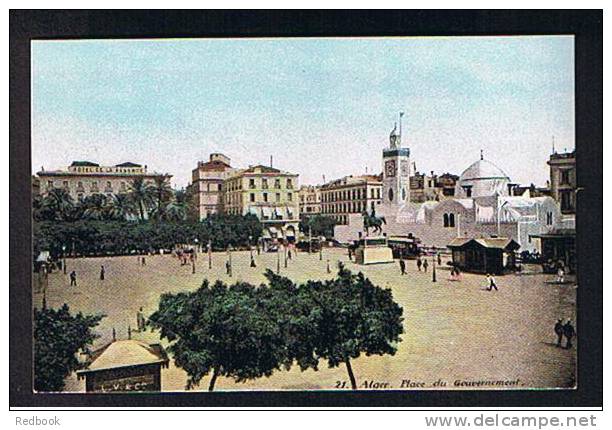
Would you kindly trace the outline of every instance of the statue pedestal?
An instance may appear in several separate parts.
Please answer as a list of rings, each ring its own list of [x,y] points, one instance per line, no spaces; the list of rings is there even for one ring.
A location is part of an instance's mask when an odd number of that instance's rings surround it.
[[[387,238],[383,236],[379,237],[368,237],[360,239],[357,247],[355,251],[355,263],[365,265],[372,264],[393,263],[393,257],[392,250],[388,245]]]

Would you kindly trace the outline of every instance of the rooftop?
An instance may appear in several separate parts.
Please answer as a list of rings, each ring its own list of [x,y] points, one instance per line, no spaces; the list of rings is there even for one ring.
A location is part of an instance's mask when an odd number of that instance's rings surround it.
[[[164,364],[168,362],[167,354],[161,345],[157,344],[150,345],[140,341],[131,339],[129,340],[120,340],[112,342],[101,348],[93,352],[90,358],[86,369],[77,373],[84,373],[115,368],[158,363]]]

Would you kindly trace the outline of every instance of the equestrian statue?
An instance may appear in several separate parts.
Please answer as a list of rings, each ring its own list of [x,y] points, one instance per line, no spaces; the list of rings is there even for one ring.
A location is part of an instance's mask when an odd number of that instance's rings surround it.
[[[362,214],[364,223],[364,227],[367,237],[369,234],[369,229],[372,228],[374,234],[378,234],[382,233],[382,225],[387,223],[384,217],[378,217],[376,216],[374,208],[372,208],[372,213],[368,214],[366,210]]]

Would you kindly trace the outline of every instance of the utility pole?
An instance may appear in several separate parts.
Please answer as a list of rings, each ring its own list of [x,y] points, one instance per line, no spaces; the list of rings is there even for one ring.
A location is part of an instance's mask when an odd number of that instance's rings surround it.
[[[209,240],[207,245],[208,251],[208,268],[211,269],[212,267],[212,249],[211,240]]]

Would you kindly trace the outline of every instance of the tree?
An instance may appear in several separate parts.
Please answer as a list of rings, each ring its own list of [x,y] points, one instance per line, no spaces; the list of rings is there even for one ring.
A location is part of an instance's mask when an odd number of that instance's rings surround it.
[[[103,315],[92,316],[79,313],[75,315],[70,314],[69,306],[65,304],[57,310],[44,308],[40,310],[34,309],[34,389],[39,392],[62,391],[65,385],[64,380],[70,373],[81,368],[76,354],[80,351],[87,352],[88,348],[98,336],[91,329],[97,326]]]
[[[134,207],[133,202],[128,194],[122,193],[113,195],[112,199],[108,203],[108,214],[110,219],[115,220],[124,220],[132,218],[134,214]]]
[[[140,216],[141,221],[145,221],[147,207],[151,204],[152,198],[152,190],[143,177],[135,177],[129,186],[130,190],[130,196],[135,205],[138,209]]]
[[[107,202],[107,198],[104,194],[96,193],[82,199],[80,203],[79,208],[82,212],[82,216],[84,219],[95,220],[103,220],[108,218],[109,207]]]
[[[374,285],[361,273],[355,275],[341,265],[336,279],[323,282],[308,281],[308,290],[312,296],[312,301],[316,303],[311,312],[311,323],[315,324],[314,350],[317,356],[327,360],[329,367],[336,367],[344,362],[353,389],[358,388],[351,361],[363,354],[367,356],[374,355],[395,354],[403,329],[402,309],[393,299],[391,289],[383,289]],[[313,337],[308,338],[312,341]]]
[[[154,328],[160,330],[160,335],[171,343],[168,349],[173,355],[175,364],[186,371],[188,375],[187,390],[199,384],[203,377],[212,373],[208,391],[213,391],[217,378],[221,376],[232,378],[239,382],[270,375],[285,361],[286,352],[281,331],[273,317],[267,313],[254,286],[246,283],[237,283],[228,287],[219,280],[211,287],[206,279],[200,289],[192,293],[164,294],[160,299],[158,310],[149,317],[148,324]]]
[[[38,214],[40,219],[55,221],[69,221],[73,216],[74,202],[68,191],[62,188],[52,188],[42,199],[39,204],[39,212]]]
[[[333,237],[334,233],[334,226],[336,225],[336,221],[331,217],[323,215],[311,215],[303,218],[300,222],[299,227],[302,232],[306,234],[311,233],[313,237],[319,236],[323,236],[327,238]]]
[[[163,175],[154,177],[154,182],[150,186],[150,192],[154,203],[154,207],[152,213],[155,219],[160,220],[165,219],[167,205],[170,203],[173,196],[173,191],[169,183],[169,175]]]

